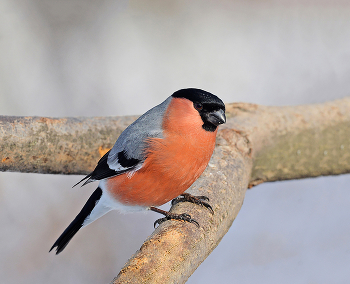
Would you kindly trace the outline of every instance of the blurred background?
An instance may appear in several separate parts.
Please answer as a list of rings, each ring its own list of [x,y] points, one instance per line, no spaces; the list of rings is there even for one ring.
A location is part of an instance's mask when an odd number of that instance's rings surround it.
[[[267,105],[293,105],[323,102],[349,96],[350,80],[350,5],[348,1],[324,0],[264,0],[171,1],[157,0],[130,1],[106,0],[0,0],[0,114],[23,116],[107,116],[141,114],[181,88],[190,87],[202,88],[219,96],[226,102],[249,102]],[[247,192],[244,205],[232,227],[219,245],[190,278],[188,283],[350,283],[350,205],[349,175],[262,184]],[[153,221],[160,216],[154,213],[122,215],[112,212],[80,231],[61,255],[48,252],[53,243],[80,210],[96,186],[92,184],[83,188],[71,188],[82,176],[67,176],[13,173],[0,173],[0,274],[2,283],[109,283],[128,259],[153,231]]]

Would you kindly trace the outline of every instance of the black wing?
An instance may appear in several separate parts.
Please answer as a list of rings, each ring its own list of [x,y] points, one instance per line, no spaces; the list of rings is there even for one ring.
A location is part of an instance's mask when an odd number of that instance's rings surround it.
[[[76,184],[72,187],[74,187],[79,184],[83,181],[86,180],[82,185],[83,186],[89,183],[97,180],[101,180],[107,178],[122,174],[131,170],[135,168],[137,164],[138,164],[142,161],[134,158],[127,158],[124,151],[118,153],[118,160],[121,166],[125,167],[125,169],[124,170],[116,171],[110,168],[107,162],[108,156],[110,152],[110,149],[99,161],[96,167],[93,172],[92,172],[86,176]]]

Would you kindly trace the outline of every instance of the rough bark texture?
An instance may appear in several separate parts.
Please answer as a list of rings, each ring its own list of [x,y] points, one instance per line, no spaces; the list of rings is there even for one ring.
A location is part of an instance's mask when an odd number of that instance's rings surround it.
[[[10,117],[0,116],[0,149],[1,157],[0,171],[7,171],[56,174],[87,174],[94,168],[97,162],[102,155],[113,146],[117,138],[124,129],[137,118],[136,116],[122,117],[110,117],[104,118],[100,117],[88,118],[56,118],[34,117]]]
[[[227,105],[228,122],[218,133],[217,146],[208,167],[202,176],[190,189],[191,194],[207,195],[215,212],[214,216],[207,210],[196,205],[186,203],[178,204],[172,208],[173,212],[188,213],[200,223],[200,229],[192,224],[174,221],[169,221],[160,225],[128,262],[112,283],[183,283],[218,244],[236,217],[242,205],[247,187],[266,181],[271,181],[347,173],[350,173],[350,97],[340,100],[317,105],[286,107],[268,107],[241,103]],[[116,118],[66,118],[62,119],[36,118],[0,117],[0,126],[1,170],[28,172],[74,174],[85,174],[92,170],[97,161],[113,144],[119,134],[136,117]]]
[[[290,107],[271,107],[242,104],[229,104],[229,113],[235,117],[232,119],[233,127],[239,129],[242,135],[248,139],[254,160],[250,186],[266,181],[271,181],[292,179],[349,173],[350,169],[350,97],[343,99],[316,105],[310,105]]]

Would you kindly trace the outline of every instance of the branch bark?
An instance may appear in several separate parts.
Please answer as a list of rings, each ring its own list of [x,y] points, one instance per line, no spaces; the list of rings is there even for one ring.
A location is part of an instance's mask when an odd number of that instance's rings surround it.
[[[227,105],[228,123],[218,132],[217,145],[208,167],[202,176],[190,189],[190,193],[208,196],[215,213],[211,215],[209,211],[196,205],[183,203],[178,204],[170,210],[179,213],[187,212],[201,224],[199,230],[195,225],[179,222],[166,222],[160,225],[126,264],[112,283],[183,283],[218,244],[236,217],[242,205],[246,189],[262,182],[347,173],[350,173],[350,97],[344,99],[317,105],[286,107],[270,107],[239,103]],[[103,118],[70,118],[56,119],[48,118],[0,117],[1,159],[0,170],[28,172],[72,174],[85,174],[92,170],[99,157],[112,146],[117,137],[125,127],[137,117]]]
[[[1,158],[0,171],[10,171],[55,174],[88,174],[95,166],[100,157],[113,146],[116,140],[123,130],[137,118],[137,116],[120,117],[66,118],[26,117],[12,117],[0,116],[0,144]]]

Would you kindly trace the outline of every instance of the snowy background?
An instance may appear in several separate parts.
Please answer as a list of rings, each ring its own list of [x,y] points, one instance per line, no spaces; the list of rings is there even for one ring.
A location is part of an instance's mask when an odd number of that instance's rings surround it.
[[[26,116],[106,116],[140,114],[162,101],[176,90],[186,87],[198,87],[216,94],[226,102],[249,102],[267,105],[293,105],[323,102],[350,95],[350,2],[333,0],[197,1],[180,1],[42,0],[0,0],[0,114]],[[350,205],[349,175],[335,177],[329,177],[262,184],[248,191],[243,207],[229,232],[216,249],[189,279],[188,283],[262,283],[313,283],[350,283]],[[160,216],[154,213],[121,215],[116,212],[110,213],[82,230],[76,235],[63,253],[57,256],[48,252],[53,243],[80,210],[96,186],[92,184],[83,188],[70,188],[82,177],[13,173],[0,173],[0,274],[2,283],[109,283],[128,259],[153,231],[153,221]]]

